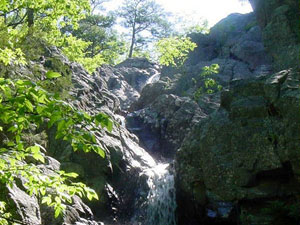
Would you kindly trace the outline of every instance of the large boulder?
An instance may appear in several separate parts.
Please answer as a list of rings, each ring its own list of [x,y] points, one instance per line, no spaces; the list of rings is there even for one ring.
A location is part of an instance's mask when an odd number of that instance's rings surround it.
[[[194,127],[190,136],[186,137],[176,156],[176,165],[179,220],[179,224],[187,224],[183,222],[192,218],[202,221],[210,217],[214,220],[241,221],[242,224],[262,223],[263,219],[259,216],[269,199],[284,199],[299,194],[299,189],[297,183],[299,179],[300,144],[299,137],[300,118],[299,107],[300,102],[299,85],[299,72],[291,70],[287,70],[279,73],[250,80],[236,80],[231,82],[230,90],[222,92],[220,108],[207,119],[203,120]],[[192,202],[188,208],[185,203],[188,199]],[[247,220],[237,211],[247,215]],[[253,201],[257,202],[256,206],[251,205]]]
[[[299,2],[296,0],[249,0],[252,6],[258,22],[262,30],[264,44],[266,48],[272,57],[274,61],[274,67],[275,71],[279,71],[286,68],[295,67],[299,68],[300,35],[299,32],[299,19],[300,15],[299,6]]]
[[[211,32],[207,35],[199,34],[191,34],[192,40],[199,46],[190,55],[190,57],[187,64],[196,65],[201,62],[211,62],[222,59],[231,60],[235,60],[237,64],[245,64],[252,76],[260,75],[256,72],[262,67],[270,67],[272,62],[272,61],[266,50],[262,41],[261,28],[257,25],[254,13],[244,14],[246,15],[234,13],[230,15],[211,28]],[[230,73],[224,73],[223,76],[228,76],[232,79],[234,79],[236,74],[241,77],[241,73],[233,73],[233,75],[231,70]],[[248,79],[248,76],[244,77]]]
[[[128,115],[126,124],[127,128],[138,135],[145,148],[155,156],[160,157],[173,158],[176,151],[181,144],[185,136],[190,130],[192,126],[202,118],[208,115],[202,111],[196,102],[187,97],[181,97],[171,94],[162,94],[147,107],[143,108]]]
[[[98,69],[98,71],[107,84],[107,89],[112,93],[119,99],[121,108],[124,111],[128,110],[132,103],[138,100],[141,92],[151,77],[156,75],[160,73],[160,69],[158,65],[149,61],[144,58],[130,58],[121,63],[114,67],[105,65]]]

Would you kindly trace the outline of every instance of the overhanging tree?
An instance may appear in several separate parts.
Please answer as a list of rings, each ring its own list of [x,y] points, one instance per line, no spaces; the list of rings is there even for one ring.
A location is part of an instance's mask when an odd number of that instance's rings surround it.
[[[117,32],[112,28],[115,23],[116,19],[112,16],[107,16],[90,14],[86,18],[79,21],[79,27],[74,30],[72,26],[68,26],[62,29],[64,33],[71,33],[73,36],[91,44],[85,49],[86,56],[90,57],[94,57],[98,54],[101,54],[105,63],[113,64],[117,60],[119,56],[123,54],[125,50],[125,42],[121,41],[119,36]]]
[[[122,18],[122,25],[126,28],[130,29],[130,45],[128,57],[131,58],[133,55],[134,48],[138,40],[142,38],[142,34],[148,32],[154,37],[162,37],[167,36],[169,32],[170,26],[169,22],[167,20],[168,15],[159,4],[152,0],[125,0],[118,13],[118,16]]]
[[[37,44],[41,41],[50,45],[54,45],[61,48],[66,56],[71,60],[81,63],[89,72],[93,72],[98,67],[106,61],[100,53],[92,57],[88,55],[86,50],[91,43],[79,39],[69,34],[62,34],[61,29],[67,26],[71,26],[74,30],[78,28],[78,21],[81,21],[90,12],[90,8],[89,0],[66,0],[62,1],[52,0],[20,0],[0,1],[0,62],[6,64],[20,62],[24,63],[28,59],[32,59],[31,56],[36,56],[38,48]],[[101,2],[101,0],[94,0],[94,4]]]

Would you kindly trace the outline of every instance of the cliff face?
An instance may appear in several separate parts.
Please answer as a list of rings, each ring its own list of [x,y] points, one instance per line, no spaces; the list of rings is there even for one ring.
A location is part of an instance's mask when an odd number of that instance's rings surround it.
[[[299,21],[300,13],[299,6],[299,2],[294,0],[249,0],[254,10],[258,23],[262,29],[262,35],[265,46],[273,58],[274,62],[274,67],[275,71],[277,71],[288,68],[293,67],[299,67],[299,53],[300,49],[299,42],[300,44]]]
[[[262,73],[258,76],[247,79],[234,79],[230,81],[228,90],[222,91],[220,106],[216,111],[195,125],[190,133],[185,139],[176,155],[177,193],[179,224],[220,224],[296,224],[299,217],[291,212],[293,207],[297,208],[299,204],[297,197],[299,193],[300,144],[299,79],[299,35],[298,30],[299,10],[297,1],[252,0],[252,4],[256,18],[262,32],[262,40],[267,52],[271,57],[273,73]]]
[[[233,225],[239,221],[243,224],[268,222],[268,224],[272,224],[268,217],[261,212],[253,212],[267,208],[267,204],[271,199],[282,200],[291,199],[300,192],[298,184],[300,172],[300,147],[299,134],[300,119],[299,106],[300,102],[299,85],[299,72],[290,70],[285,70],[273,75],[269,75],[254,79],[233,81],[229,90],[221,93],[221,107],[206,119],[195,125],[190,135],[186,137],[176,156],[177,188],[180,217],[183,221],[191,217],[197,217],[200,222],[206,217],[210,217],[214,221],[230,221]],[[186,201],[192,202],[188,210]],[[185,208],[182,213],[180,209],[181,204]],[[184,221],[179,224],[186,224]]]

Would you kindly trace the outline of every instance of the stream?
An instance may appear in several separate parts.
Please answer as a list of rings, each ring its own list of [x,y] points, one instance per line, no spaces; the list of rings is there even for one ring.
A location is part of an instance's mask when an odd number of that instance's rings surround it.
[[[146,168],[141,172],[140,177],[145,177],[146,181],[146,188],[148,192],[146,193],[141,192],[140,194],[142,201],[137,203],[137,213],[133,217],[131,221],[131,225],[176,225],[176,221],[175,212],[177,206],[176,203],[175,182],[174,177],[174,172],[172,171],[171,164],[167,162],[159,162],[154,166],[150,168]],[[145,136],[145,132],[141,132],[141,128],[139,122],[131,120],[133,127],[127,127],[127,129],[132,131],[132,132],[141,137],[143,143],[148,142],[152,142],[153,136],[149,134]],[[146,84],[155,83],[160,79],[160,74],[156,73],[149,78]],[[147,144],[143,146],[149,151]]]
[[[131,225],[176,225],[176,218],[175,216],[176,204],[174,180],[174,174],[172,174],[169,163],[159,163],[152,168],[145,169],[141,174],[141,177],[146,176],[147,180],[148,193],[144,193],[143,201],[140,203],[138,203],[138,207],[137,212],[132,219]]]
[[[146,225],[152,225],[154,224],[159,225],[176,225],[175,217],[176,203],[175,195],[174,176],[169,170],[169,164],[168,163],[164,164],[159,164],[155,167],[145,171],[148,176],[147,183],[150,189],[147,198],[147,212]]]

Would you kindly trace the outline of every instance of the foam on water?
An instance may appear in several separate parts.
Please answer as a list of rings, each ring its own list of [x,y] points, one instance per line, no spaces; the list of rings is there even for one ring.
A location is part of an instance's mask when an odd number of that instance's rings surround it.
[[[147,183],[149,187],[149,190],[147,198],[146,220],[145,221],[146,225],[176,225],[175,215],[176,205],[175,193],[174,180],[174,175],[170,173],[169,168],[169,164],[168,163],[164,164],[159,164],[152,168],[148,169],[143,172],[148,176]]]

